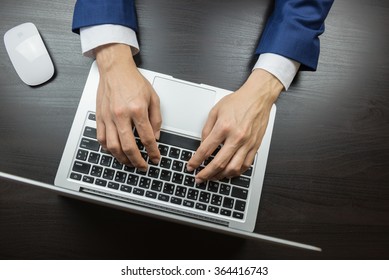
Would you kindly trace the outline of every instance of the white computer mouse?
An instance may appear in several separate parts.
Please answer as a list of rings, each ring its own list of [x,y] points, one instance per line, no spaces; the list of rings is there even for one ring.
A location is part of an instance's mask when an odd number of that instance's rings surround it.
[[[4,36],[4,42],[11,61],[17,73],[23,82],[31,86],[39,85],[49,80],[54,75],[54,66],[48,52],[36,27],[33,23],[24,23],[13,28],[7,31]]]

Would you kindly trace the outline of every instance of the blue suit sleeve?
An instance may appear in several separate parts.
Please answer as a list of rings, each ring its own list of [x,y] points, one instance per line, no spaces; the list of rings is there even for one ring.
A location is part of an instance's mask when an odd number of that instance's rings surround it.
[[[77,0],[74,10],[72,29],[72,31],[79,34],[80,28],[90,26],[104,24],[113,24],[122,25],[130,28],[137,32],[138,30],[138,26],[136,14],[135,4],[134,0]]]
[[[256,54],[267,53],[275,53],[302,63],[301,64],[300,70],[306,70],[315,71],[317,67],[320,50],[320,44],[319,37],[324,31],[324,21],[332,5],[334,0],[276,0],[274,10],[267,22],[258,46],[256,50]]]

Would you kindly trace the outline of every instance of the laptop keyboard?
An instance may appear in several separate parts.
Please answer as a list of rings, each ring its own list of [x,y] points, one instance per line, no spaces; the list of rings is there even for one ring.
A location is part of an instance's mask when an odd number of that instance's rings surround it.
[[[149,165],[146,172],[122,164],[118,161],[108,152],[103,150],[96,139],[96,129],[86,124],[84,128],[69,176],[70,179],[90,184],[98,188],[108,188],[137,198],[142,197],[176,206],[181,206],[187,209],[193,209],[211,214],[242,221],[245,216],[248,200],[249,187],[252,174],[252,166],[241,176],[229,179],[223,179],[219,181],[207,181],[200,184],[195,184],[195,175],[207,165],[216,156],[217,150],[197,169],[192,172],[187,171],[186,164],[199,145],[201,141],[161,131],[160,139],[157,144],[161,155],[160,162],[156,165],[149,160],[147,153],[138,135],[135,133],[136,142],[142,156]],[[95,121],[94,113],[88,113],[88,121]]]

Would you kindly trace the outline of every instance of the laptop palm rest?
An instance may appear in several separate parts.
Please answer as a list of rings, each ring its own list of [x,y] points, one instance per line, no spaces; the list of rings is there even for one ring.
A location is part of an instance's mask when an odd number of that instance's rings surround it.
[[[162,128],[171,131],[179,132],[186,135],[197,137],[201,137],[202,129],[207,119],[209,111],[211,110],[215,103],[216,92],[206,88],[168,78],[156,76],[153,82],[153,87],[160,98],[160,104],[162,119]]]

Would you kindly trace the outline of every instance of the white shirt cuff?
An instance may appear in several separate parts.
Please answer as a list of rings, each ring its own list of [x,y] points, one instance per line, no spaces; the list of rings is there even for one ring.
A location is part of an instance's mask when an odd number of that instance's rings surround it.
[[[259,56],[258,60],[253,69],[261,68],[269,72],[275,76],[283,85],[287,91],[294,78],[297,73],[300,66],[300,63],[293,60],[277,54],[269,53],[264,53]]]
[[[103,25],[98,25],[80,28],[80,36],[82,52],[85,56],[91,57],[95,57],[93,50],[97,47],[100,46],[111,43],[122,43],[131,46],[133,56],[139,52],[139,46],[137,38],[135,31],[128,27],[123,26],[119,25],[109,24],[101,24]]]

